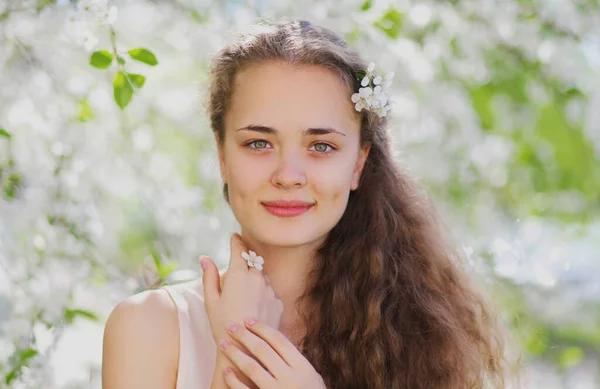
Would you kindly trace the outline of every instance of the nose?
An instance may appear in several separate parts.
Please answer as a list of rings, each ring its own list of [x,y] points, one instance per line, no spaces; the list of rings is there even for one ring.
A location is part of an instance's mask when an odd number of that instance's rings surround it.
[[[305,167],[301,157],[294,153],[290,152],[286,153],[282,152],[279,157],[276,169],[272,176],[272,184],[282,189],[290,189],[303,187],[306,183]]]

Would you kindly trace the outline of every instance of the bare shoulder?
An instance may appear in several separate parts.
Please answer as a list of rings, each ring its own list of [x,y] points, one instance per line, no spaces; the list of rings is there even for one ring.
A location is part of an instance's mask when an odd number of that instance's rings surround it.
[[[176,307],[166,291],[160,289],[146,291],[127,298],[118,304],[110,314],[105,326],[103,346],[102,373],[103,389],[145,388],[152,389],[174,389],[176,384],[179,349],[179,327]]]

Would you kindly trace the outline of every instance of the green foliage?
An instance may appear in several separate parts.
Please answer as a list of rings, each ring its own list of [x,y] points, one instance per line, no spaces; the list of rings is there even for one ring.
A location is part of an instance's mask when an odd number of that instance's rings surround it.
[[[164,284],[171,273],[176,270],[179,266],[177,262],[173,261],[168,261],[163,263],[163,261],[160,255],[155,247],[151,247],[151,254],[155,267],[158,279],[156,284],[160,285]]]
[[[87,99],[82,99],[79,104],[79,109],[78,120],[81,122],[86,122],[93,119],[95,116],[94,112],[92,108],[88,102]]]
[[[572,367],[580,363],[583,358],[584,354],[582,349],[578,347],[569,347],[562,352],[560,358],[560,366],[565,369]]]
[[[27,349],[19,350],[10,357],[9,364],[13,367],[8,373],[5,377],[5,381],[6,385],[11,385],[15,380],[19,379],[22,373],[22,369],[27,366],[29,360],[33,358],[38,355],[38,351],[32,348],[25,348]]]
[[[0,128],[0,136],[2,137],[11,138],[11,134],[3,128]]]
[[[100,320],[97,315],[90,311],[83,309],[66,309],[64,313],[64,317],[67,323],[68,324],[72,324],[78,316],[95,322],[99,322]]]
[[[514,152],[508,166],[508,186],[505,191],[496,192],[509,210],[529,213],[538,216],[555,218],[564,222],[585,222],[600,211],[600,162],[590,141],[584,133],[582,117],[567,118],[566,107],[571,103],[585,106],[586,98],[582,92],[569,86],[561,85],[557,80],[546,75],[543,65],[536,60],[532,60],[515,48],[500,46],[489,51],[487,55],[491,77],[485,84],[473,85],[470,80],[465,81],[471,98],[473,108],[478,117],[482,130],[504,137],[514,143]],[[528,118],[528,121],[509,120],[515,127],[507,128],[500,123],[507,122],[500,119],[507,115]],[[494,102],[501,96],[509,104],[500,112]],[[581,206],[593,212],[583,212],[580,207],[571,208],[565,201],[574,204],[579,201],[578,196],[583,200]],[[536,100],[531,94],[531,88],[534,84],[544,93]],[[568,193],[569,200],[561,200],[558,196]]]
[[[396,9],[391,7],[381,18],[381,19],[375,22],[375,26],[381,30],[389,37],[393,39],[397,39],[400,35],[402,28],[405,15]]]
[[[366,0],[361,6],[361,10],[363,11],[367,11],[372,8],[373,2],[373,0]]]
[[[22,179],[22,175],[16,172],[13,172],[8,175],[7,179],[2,181],[2,191],[5,199],[10,200],[16,199],[18,190],[22,184],[23,180]]]
[[[132,83],[134,85],[138,88],[142,88],[144,84],[146,79],[145,76],[142,75],[129,73],[128,75],[129,79]]]
[[[147,49],[143,48],[137,48],[135,49],[129,50],[129,54],[133,59],[141,62],[151,66],[154,66],[158,64],[158,62],[155,56],[152,52]]]
[[[99,69],[104,69],[108,68],[111,64],[113,60],[113,55],[106,50],[99,50],[101,51],[96,51],[91,55],[90,60],[90,64],[95,67]]]
[[[133,95],[133,89],[124,72],[119,71],[115,77],[113,84],[114,94],[114,98],[118,105],[122,111],[129,103]]]

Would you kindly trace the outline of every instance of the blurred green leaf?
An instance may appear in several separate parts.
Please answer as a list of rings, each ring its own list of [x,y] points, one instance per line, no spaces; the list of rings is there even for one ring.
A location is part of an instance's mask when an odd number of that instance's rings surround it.
[[[146,77],[142,75],[129,73],[128,76],[131,82],[138,88],[142,88],[145,82],[146,78]]]
[[[493,96],[493,88],[488,85],[483,85],[479,87],[471,90],[471,98],[473,106],[475,111],[479,117],[481,127],[485,130],[491,130],[494,126],[494,115],[490,103]]]
[[[12,200],[16,198],[18,190],[22,183],[22,176],[18,173],[11,173],[3,184],[3,191],[4,197],[8,200]]]
[[[80,102],[78,118],[78,120],[82,122],[86,122],[93,119],[95,116],[94,112],[92,108],[89,104],[87,100],[88,99],[82,99]]]
[[[95,322],[99,322],[99,318],[93,312],[82,309],[66,309],[64,313],[64,317],[68,324],[72,324],[77,317],[81,317]]]
[[[155,56],[152,52],[147,49],[143,48],[135,48],[137,49],[133,49],[128,52],[131,57],[136,60],[149,65],[154,66],[158,64],[158,62]]]
[[[373,2],[372,0],[367,0],[362,4],[361,9],[362,11],[366,11],[372,8]]]
[[[123,65],[125,65],[126,61],[122,56],[118,55],[117,56],[117,60],[118,64]]]
[[[525,342],[525,348],[530,355],[539,356],[544,354],[548,347],[548,335],[547,331],[543,328],[539,327],[534,327],[529,334],[528,338]]]
[[[161,266],[158,270],[158,276],[161,281],[163,281],[168,278],[170,274],[178,268],[178,263],[174,261],[171,261],[166,263],[161,265]]]
[[[113,82],[114,98],[121,110],[127,106],[131,100],[133,93],[133,89],[123,72],[118,72]]]
[[[391,7],[382,17],[381,19],[375,22],[375,26],[382,30],[388,36],[393,39],[397,39],[400,35],[405,15],[396,9]]]
[[[566,369],[574,366],[580,363],[583,358],[584,354],[583,350],[578,347],[570,347],[561,353],[559,361],[561,367]]]
[[[541,109],[536,127],[536,133],[540,138],[545,140],[551,145],[554,152],[554,156],[559,173],[552,185],[557,189],[563,190],[576,189],[584,193],[595,196],[600,195],[600,166],[592,146],[583,133],[583,129],[572,127],[567,121],[563,107],[556,104],[546,105]]]
[[[8,385],[9,385],[15,380],[18,378],[18,375],[20,371],[20,369],[13,369],[6,375],[5,379],[5,383]]]
[[[111,64],[113,60],[113,55],[106,50],[99,50],[101,51],[96,51],[91,55],[90,60],[90,64],[95,67],[99,69],[104,69],[108,68]]]
[[[362,31],[357,27],[356,27],[353,29],[345,35],[345,39],[351,44],[353,44],[358,41],[362,34]]]
[[[11,138],[11,134],[7,132],[4,128],[0,128],[0,136],[6,137],[7,138]]]
[[[20,354],[20,358],[21,362],[26,362],[30,359],[38,355],[38,351],[32,348],[28,348],[26,349],[21,351]]]
[[[15,367],[6,375],[5,380],[6,384],[9,385],[14,381],[19,378],[22,372],[22,368],[26,366],[28,361],[38,355],[38,351],[32,348],[29,348],[19,351],[10,358],[16,359],[14,362]]]

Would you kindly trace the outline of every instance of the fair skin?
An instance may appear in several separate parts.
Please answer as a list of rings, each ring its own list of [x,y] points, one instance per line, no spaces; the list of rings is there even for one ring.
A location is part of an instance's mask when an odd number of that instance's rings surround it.
[[[218,344],[223,339],[230,340],[231,346],[219,350],[211,388],[256,388],[266,389],[304,387],[322,388],[321,378],[297,349],[305,331],[296,311],[295,303],[306,287],[305,277],[314,259],[314,253],[341,217],[346,207],[350,191],[357,188],[369,148],[360,146],[360,116],[354,111],[349,92],[336,73],[321,67],[267,62],[248,67],[235,77],[233,98],[225,119],[225,136],[223,144],[217,137],[221,175],[224,182],[228,183],[231,208],[241,227],[241,236],[232,236],[230,266],[220,275],[214,263],[209,260],[203,276],[206,308],[211,325],[213,339]],[[150,291],[128,299],[115,308],[106,325],[103,364],[103,389],[135,388],[171,389],[175,387],[178,358],[178,327],[176,311],[168,296],[159,291]],[[268,212],[260,202],[282,200],[304,200],[314,204],[308,212],[294,217],[279,217]],[[248,267],[239,254],[249,249],[255,251],[265,259],[263,272]],[[244,319],[257,319],[258,323],[251,327],[244,325]],[[226,325],[237,324],[238,331],[227,333]],[[224,374],[226,368],[232,369],[232,373]],[[153,341],[159,333],[161,341]]]

